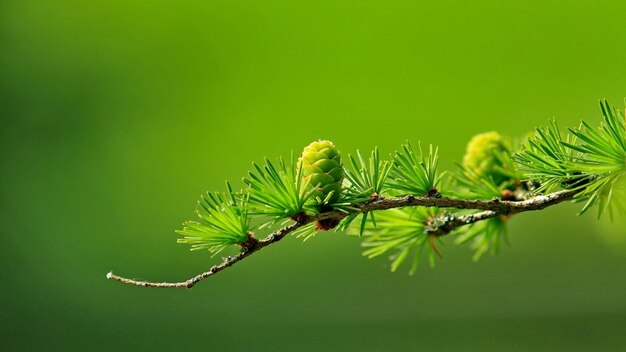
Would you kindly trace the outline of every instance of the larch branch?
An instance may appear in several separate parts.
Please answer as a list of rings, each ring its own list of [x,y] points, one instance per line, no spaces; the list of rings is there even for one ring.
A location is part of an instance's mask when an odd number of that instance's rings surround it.
[[[498,199],[486,200],[471,200],[441,197],[442,198],[409,196],[394,198],[381,198],[367,202],[350,213],[335,211],[326,212],[312,216],[306,215],[299,216],[298,221],[276,231],[249,247],[244,247],[240,253],[234,256],[225,258],[221,263],[213,266],[207,271],[181,282],[153,282],[136,280],[119,276],[110,272],[105,276],[109,279],[136,286],[147,287],[168,288],[179,287],[191,288],[199,282],[239,262],[263,248],[279,241],[288,234],[307,224],[328,219],[341,220],[351,214],[373,211],[414,206],[419,206],[473,210],[483,210],[477,213],[461,215],[449,215],[435,228],[429,230],[429,235],[443,236],[460,227],[497,216],[510,215],[530,211],[540,210],[573,198],[577,191],[565,190],[544,195],[540,195],[521,201],[506,201]]]

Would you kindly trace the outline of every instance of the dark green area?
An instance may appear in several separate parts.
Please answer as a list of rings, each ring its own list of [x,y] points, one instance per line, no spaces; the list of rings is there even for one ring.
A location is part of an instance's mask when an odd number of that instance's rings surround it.
[[[470,250],[444,238],[445,261],[432,270],[425,264],[413,277],[388,271],[387,259],[361,259],[359,241],[340,234],[321,234],[305,243],[291,237],[188,291],[135,288],[104,280],[107,271],[152,280],[182,280],[220,260],[176,244],[180,223],[191,218],[200,193],[223,189],[227,178],[238,188],[251,163],[298,151],[317,138],[331,139],[344,154],[377,146],[385,156],[407,140],[438,144],[443,169],[462,159],[466,142],[475,134],[495,129],[503,135],[523,136],[555,115],[562,126],[576,126],[581,118],[594,123],[601,119],[597,99],[605,97],[620,107],[626,94],[626,3],[615,1],[452,2],[410,1],[249,2],[245,1],[3,1],[0,5],[0,283],[0,350],[337,350],[618,351],[626,345],[626,220],[618,218],[615,225],[595,221],[593,214],[574,217],[580,207],[568,205],[515,217],[510,224],[511,247],[504,246],[501,254],[472,264]]]

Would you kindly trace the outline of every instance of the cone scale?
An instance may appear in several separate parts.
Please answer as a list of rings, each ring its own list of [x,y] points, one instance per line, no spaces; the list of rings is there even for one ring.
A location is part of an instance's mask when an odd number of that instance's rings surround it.
[[[329,201],[334,201],[339,198],[341,190],[341,184],[344,176],[341,161],[341,156],[335,146],[331,141],[323,140],[318,140],[305,147],[300,158],[304,181],[308,181],[310,187],[315,187],[314,197],[322,201],[329,197]]]

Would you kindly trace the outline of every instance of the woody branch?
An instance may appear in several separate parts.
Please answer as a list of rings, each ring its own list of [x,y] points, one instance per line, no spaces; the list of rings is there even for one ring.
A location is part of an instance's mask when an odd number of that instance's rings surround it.
[[[471,200],[442,197],[442,198],[409,196],[393,198],[379,198],[363,204],[351,213],[336,211],[331,211],[311,216],[307,215],[300,216],[297,221],[276,231],[259,241],[253,241],[250,245],[243,247],[240,253],[234,256],[225,258],[220,264],[212,266],[209,270],[184,281],[176,282],[154,282],[137,280],[116,275],[111,272],[107,273],[107,278],[123,283],[143,287],[170,288],[178,287],[191,288],[199,282],[218,273],[227,268],[232,266],[265,247],[278,242],[288,234],[307,224],[328,219],[341,220],[351,214],[397,208],[418,206],[475,210],[482,210],[476,213],[461,215],[449,215],[433,229],[429,230],[429,235],[440,236],[447,235],[457,228],[498,216],[509,215],[530,211],[540,210],[573,198],[577,191],[565,190],[544,195],[540,195],[521,201],[506,201],[497,199],[487,200]]]

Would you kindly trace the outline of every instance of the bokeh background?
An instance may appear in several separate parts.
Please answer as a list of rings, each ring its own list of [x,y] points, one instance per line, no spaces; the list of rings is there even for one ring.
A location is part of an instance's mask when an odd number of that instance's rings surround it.
[[[389,272],[386,259],[364,260],[358,240],[341,234],[321,234],[306,243],[291,237],[192,289],[161,290],[132,287],[105,280],[107,271],[150,280],[183,280],[220,260],[176,244],[175,229],[192,216],[199,195],[208,190],[222,190],[226,178],[237,184],[253,162],[297,151],[316,138],[332,139],[345,154],[378,146],[387,155],[407,139],[441,146],[442,168],[453,169],[471,135],[490,130],[521,137],[554,116],[565,126],[576,126],[581,118],[599,122],[598,98],[607,98],[621,109],[626,91],[626,3],[619,1],[311,1],[37,1],[5,0],[0,3],[0,234],[0,349],[4,351],[308,350],[551,351],[623,350],[626,342],[626,220],[596,222],[594,214],[576,217],[577,205],[564,205],[538,213],[520,215],[511,222],[510,247],[472,264],[470,248],[445,243],[445,260],[434,269],[423,266],[415,276]]]

